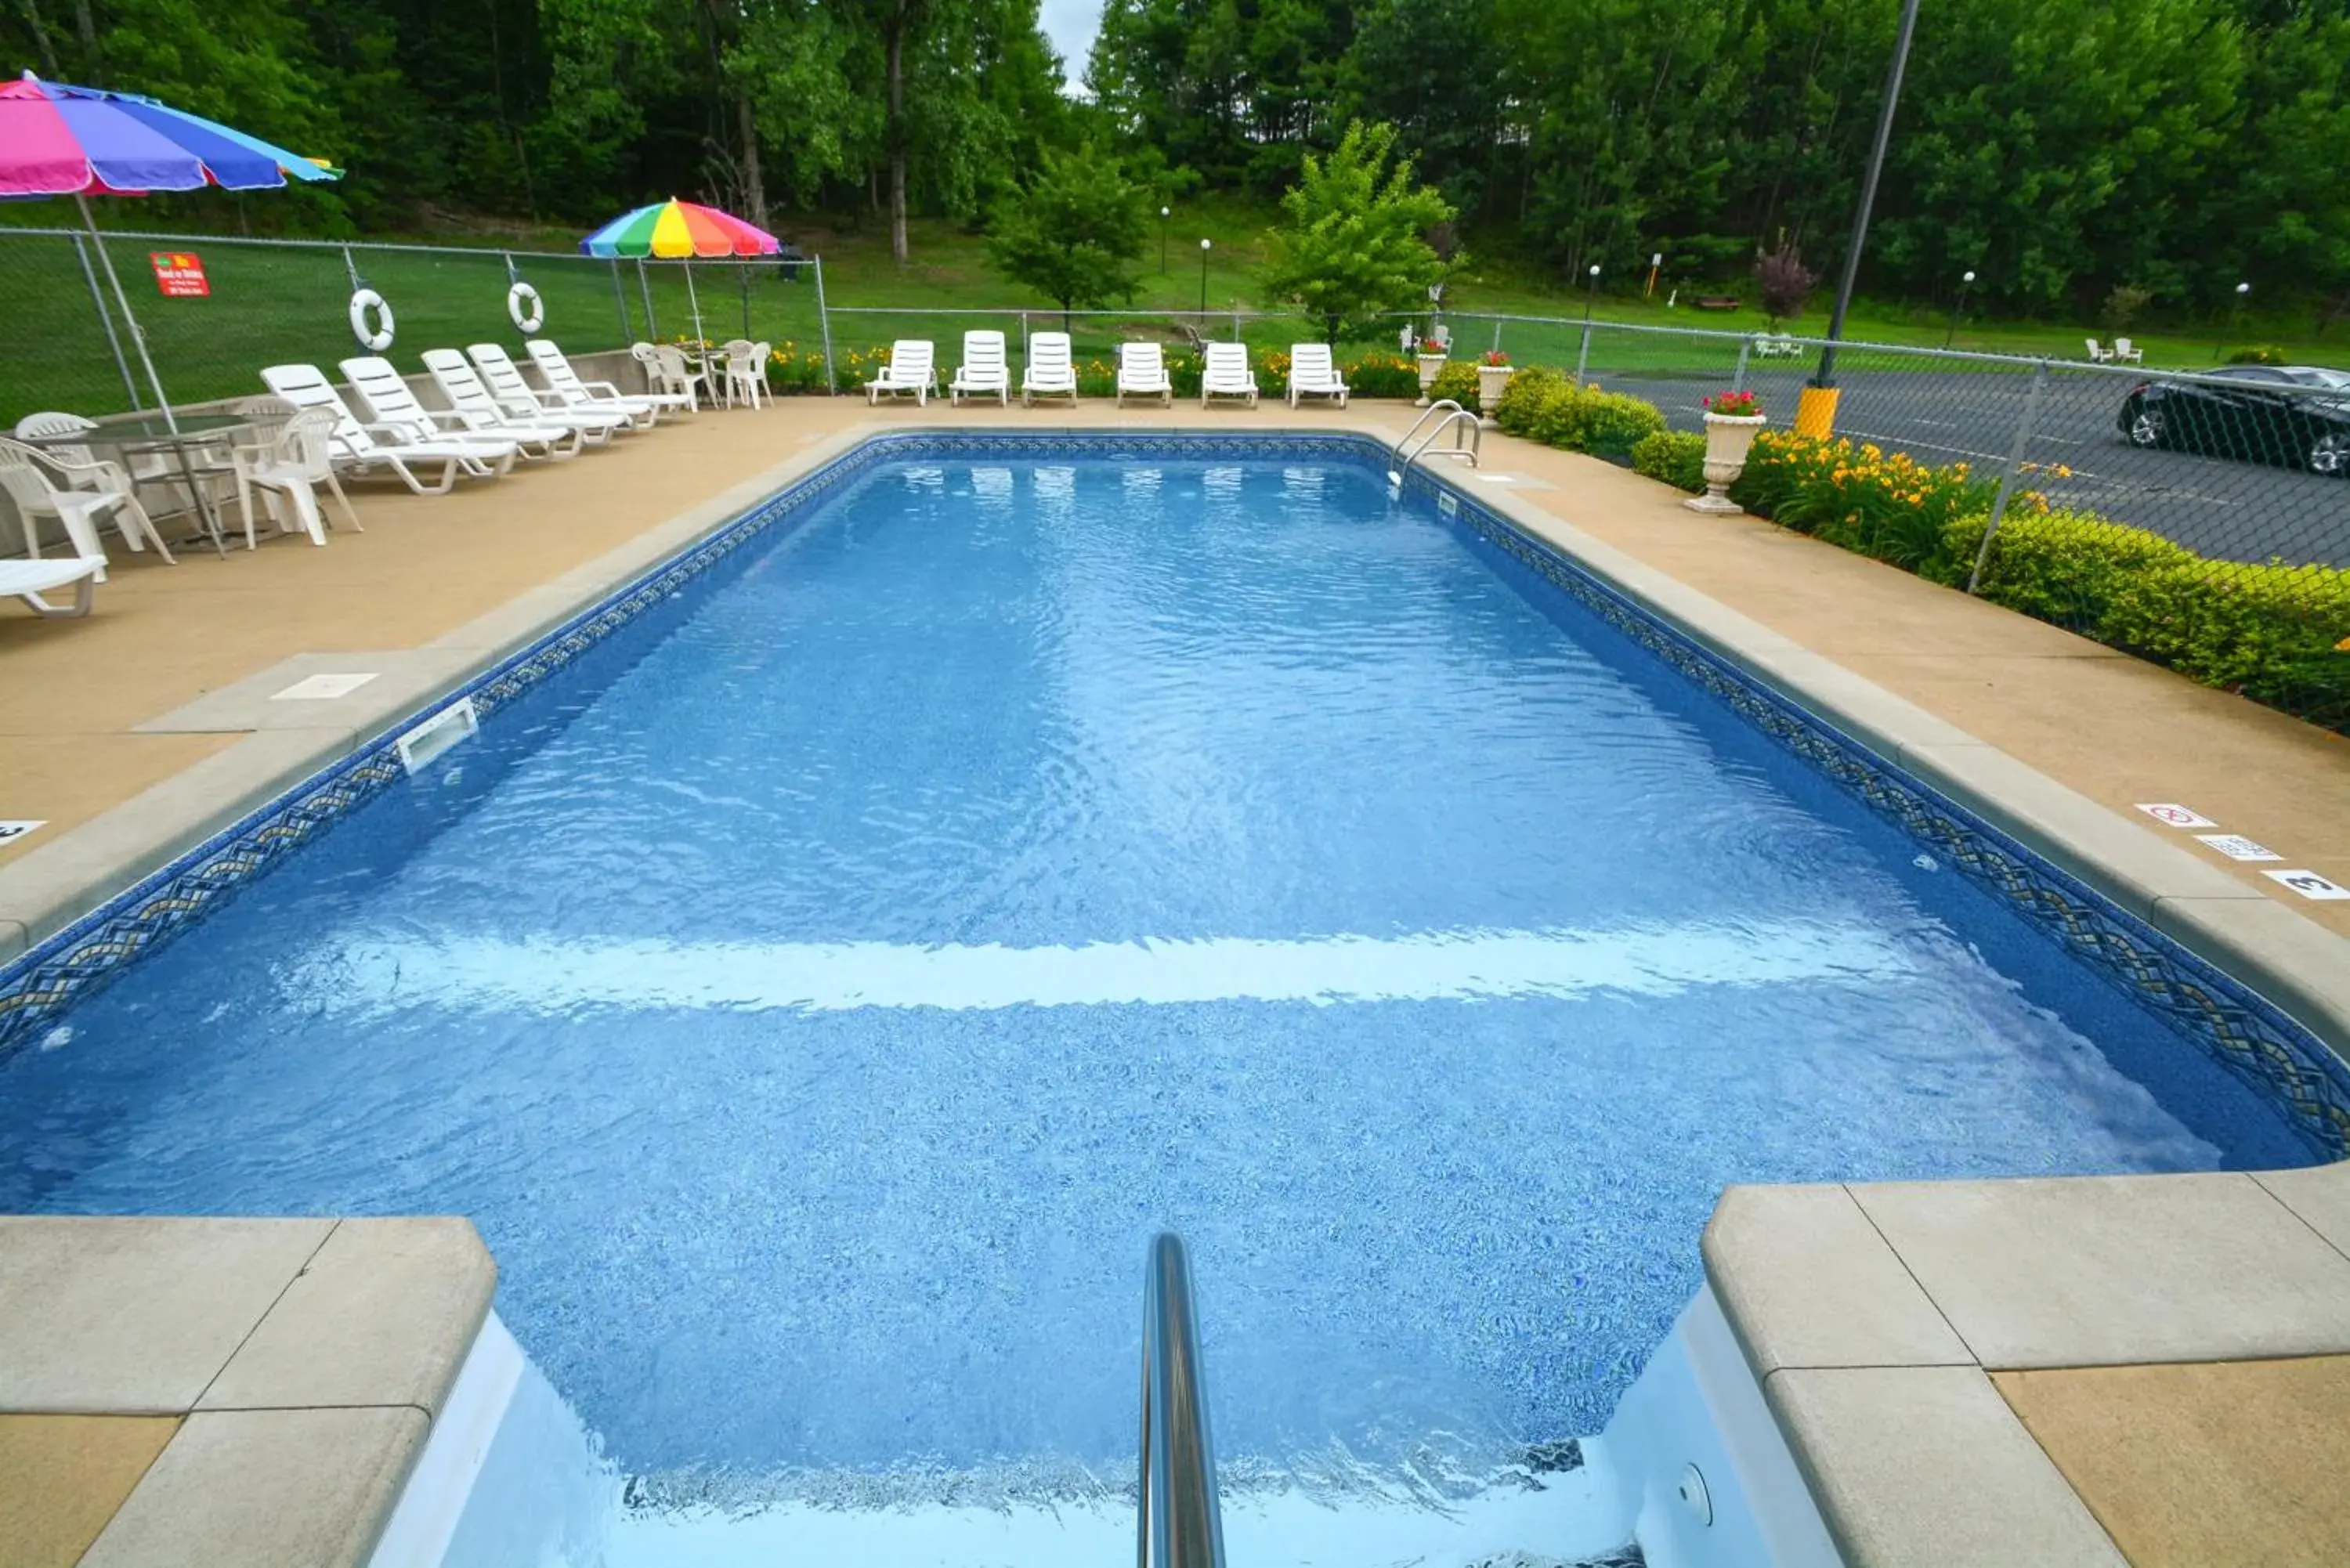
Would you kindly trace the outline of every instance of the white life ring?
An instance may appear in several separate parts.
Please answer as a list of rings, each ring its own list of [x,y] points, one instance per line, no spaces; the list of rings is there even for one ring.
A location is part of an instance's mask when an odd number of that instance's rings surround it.
[[[507,296],[507,307],[510,318],[516,328],[525,335],[536,335],[541,330],[545,320],[543,302],[537,290],[527,282],[516,281],[510,286]]]
[[[369,288],[359,288],[351,296],[348,311],[350,326],[359,343],[371,351],[379,353],[390,347],[393,342],[395,321],[391,308],[380,295]],[[371,328],[369,318],[370,309],[376,314],[377,325]]]

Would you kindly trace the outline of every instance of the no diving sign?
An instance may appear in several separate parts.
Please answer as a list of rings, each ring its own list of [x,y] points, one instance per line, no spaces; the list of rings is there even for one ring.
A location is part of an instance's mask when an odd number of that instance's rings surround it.
[[[161,294],[167,297],[204,297],[209,296],[209,285],[199,255],[193,253],[151,252],[151,263]]]

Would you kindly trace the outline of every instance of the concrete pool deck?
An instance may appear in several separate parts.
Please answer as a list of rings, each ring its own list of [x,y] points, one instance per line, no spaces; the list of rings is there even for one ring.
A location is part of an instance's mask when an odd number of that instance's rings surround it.
[[[2350,1168],[2273,1176],[1771,1190],[1727,1199],[1706,1244],[1708,1272],[1850,1562],[2201,1561],[2199,1543],[2224,1538],[2242,1562],[2350,1561],[2350,1508],[2338,1489],[2291,1484],[2350,1461],[2350,1414],[2334,1400],[2350,1349]],[[1399,435],[1415,411],[1393,403],[1337,410],[868,410],[860,400],[785,400],[767,411],[716,413],[439,499],[370,489],[356,497],[368,533],[183,557],[177,568],[122,553],[89,620],[41,622],[0,606],[0,818],[47,822],[0,850],[0,958],[64,925],[77,913],[868,431],[918,427],[1341,429]],[[1841,550],[1752,521],[1690,514],[1674,493],[1619,469],[1488,433],[1483,473],[1439,470],[2047,852],[2139,914],[2229,965],[2341,1047],[2350,1034],[2350,904],[2312,904],[2135,811],[2138,802],[2178,802],[2338,882],[2350,883],[2350,742]],[[2150,1277],[2092,1249],[2001,1272],[2024,1241],[2079,1225],[2086,1235],[2168,1238],[2170,1263]],[[2048,1315],[2106,1333],[2024,1358],[1968,1327],[1974,1311]],[[1890,1362],[1870,1346],[1874,1307],[1837,1272],[1847,1266],[1896,1296],[1918,1341]],[[375,676],[346,697],[279,702],[275,693],[320,672]],[[1825,1327],[1801,1361],[1773,1361],[1766,1345],[1783,1317]],[[2190,1510],[2171,1467],[2197,1443],[2236,1462],[2193,1474]],[[36,1407],[0,1394],[0,1413],[96,1415],[66,1392]],[[2164,1328],[2207,1297],[2213,1330],[2199,1339]],[[2024,1533],[1952,1536],[1952,1518],[1988,1519]],[[1835,1198],[1828,1241],[1811,1239],[1820,1192]],[[1919,1272],[1939,1247],[1956,1260],[1939,1284]],[[2114,1433],[2177,1434],[2177,1441],[2115,1442]],[[1899,1237],[1875,1211],[1906,1204]],[[0,1445],[38,1441],[0,1427]]]

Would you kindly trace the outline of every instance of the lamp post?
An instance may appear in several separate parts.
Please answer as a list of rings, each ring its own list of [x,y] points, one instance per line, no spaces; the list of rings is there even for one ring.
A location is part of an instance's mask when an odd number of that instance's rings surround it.
[[[1163,276],[1169,272],[1168,251],[1168,223],[1170,214],[1170,208],[1163,204],[1159,212],[1161,218],[1162,239],[1161,271]]]
[[[1970,269],[1962,274],[1962,285],[1946,337],[1945,348],[1950,348],[1954,339],[1955,330],[1962,316],[1968,294],[1978,275]]]
[[[2229,329],[2230,335],[2241,338],[2241,323],[2243,307],[2251,287],[2247,280],[2235,286]],[[2215,359],[2219,358],[2224,347],[2223,343],[2215,343],[2214,353]]]
[[[1834,375],[1835,346],[1842,336],[1887,151],[1918,10],[1918,0],[1905,0],[1868,161],[1865,173],[1839,286],[1816,372],[1805,388],[1800,400],[1795,428],[1802,433],[1824,438],[1832,431],[1836,400]]]
[[[1588,285],[1586,294],[1586,305],[1584,321],[1586,326],[1591,322],[1596,298],[1596,286],[1602,270],[1598,264],[1592,264],[1588,269]]]
[[[1200,305],[1200,313],[1204,318],[1207,309],[1208,271],[1209,254],[1211,249],[1211,240],[1203,236],[1200,242],[1201,260]]]

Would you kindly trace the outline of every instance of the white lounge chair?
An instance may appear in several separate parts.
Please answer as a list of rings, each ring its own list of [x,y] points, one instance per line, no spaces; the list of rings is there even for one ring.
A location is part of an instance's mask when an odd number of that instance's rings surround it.
[[[764,372],[764,353],[760,346],[748,340],[737,340],[725,345],[725,399],[730,407],[738,401],[748,401],[754,410],[761,406],[765,392]]]
[[[2143,363],[2143,349],[2134,345],[2131,338],[2117,337],[2112,345],[2112,358],[2116,362]]]
[[[889,361],[881,367],[877,377],[865,384],[869,406],[876,405],[885,393],[894,396],[910,392],[920,408],[935,389],[934,345],[929,340],[903,339],[894,342]]]
[[[579,377],[556,345],[545,337],[527,340],[527,350],[547,389],[564,409],[641,413],[640,428],[650,428],[663,410],[694,411],[692,398],[666,393],[624,394],[609,381],[587,382]]]
[[[530,386],[504,348],[491,342],[471,345],[465,353],[500,409],[516,420],[570,422],[578,426],[589,441],[601,441],[616,432],[637,430],[650,420],[644,410],[572,408],[554,394]]]
[[[1294,410],[1303,397],[1316,396],[1333,398],[1339,408],[1345,409],[1350,390],[1336,368],[1329,345],[1322,343],[1302,343],[1293,345],[1287,384],[1287,402]]]
[[[57,560],[0,560],[0,597],[16,597],[36,616],[59,618],[86,616],[91,607],[94,584],[103,578],[105,566],[103,556],[77,556]],[[41,595],[69,585],[76,587],[76,596],[70,606],[52,605]]]
[[[1116,386],[1116,401],[1120,407],[1128,396],[1157,398],[1163,406],[1171,407],[1173,387],[1166,370],[1162,348],[1158,342],[1130,342],[1122,344]]]
[[[495,466],[498,474],[506,472],[522,452],[522,442],[515,439],[475,432],[466,428],[463,416],[456,410],[428,410],[417,399],[403,375],[381,357],[365,356],[342,359],[338,367],[359,402],[370,427],[416,444],[445,440],[473,448],[479,462]]]
[[[427,370],[467,433],[514,441],[526,456],[558,461],[576,456],[590,435],[589,427],[553,411],[524,418],[509,414],[499,403],[471,363],[456,349],[442,348],[425,351],[422,359]],[[608,440],[608,431],[598,430],[592,439]]]
[[[160,539],[134,497],[126,490],[84,490],[61,482],[68,465],[34,446],[0,438],[0,488],[9,495],[19,516],[27,557],[40,557],[39,519],[57,517],[78,557],[99,561],[98,581],[104,581],[105,555],[98,534],[99,522],[111,513],[126,541],[138,549],[142,536],[161,545]]]
[[[329,381],[314,365],[290,364],[265,368],[260,374],[272,393],[298,409],[322,408],[336,415],[331,444],[335,464],[356,478],[368,476],[380,467],[388,469],[417,494],[439,494],[451,491],[459,472],[484,478],[504,471],[483,460],[478,446],[452,440],[410,441],[388,431],[380,436],[354,418]],[[442,467],[438,482],[427,485],[411,465],[425,466],[435,463]]]
[[[1257,384],[1249,366],[1247,347],[1243,343],[1218,343],[1206,345],[1201,387],[1201,406],[1204,410],[1214,397],[1242,398],[1252,410],[1256,406],[1259,394]]]
[[[1078,383],[1072,358],[1071,338],[1066,332],[1042,332],[1030,336],[1022,382],[1023,407],[1031,406],[1035,399],[1045,397],[1066,397],[1074,406],[1078,397]]]
[[[2097,339],[2092,337],[2085,339],[2088,358],[2093,362],[2109,362],[2114,357],[2112,351],[2104,347]]]
[[[1001,331],[981,330],[963,334],[962,360],[949,387],[951,404],[959,404],[964,397],[996,396],[1000,404],[1008,406],[1010,385],[1004,335]]]

